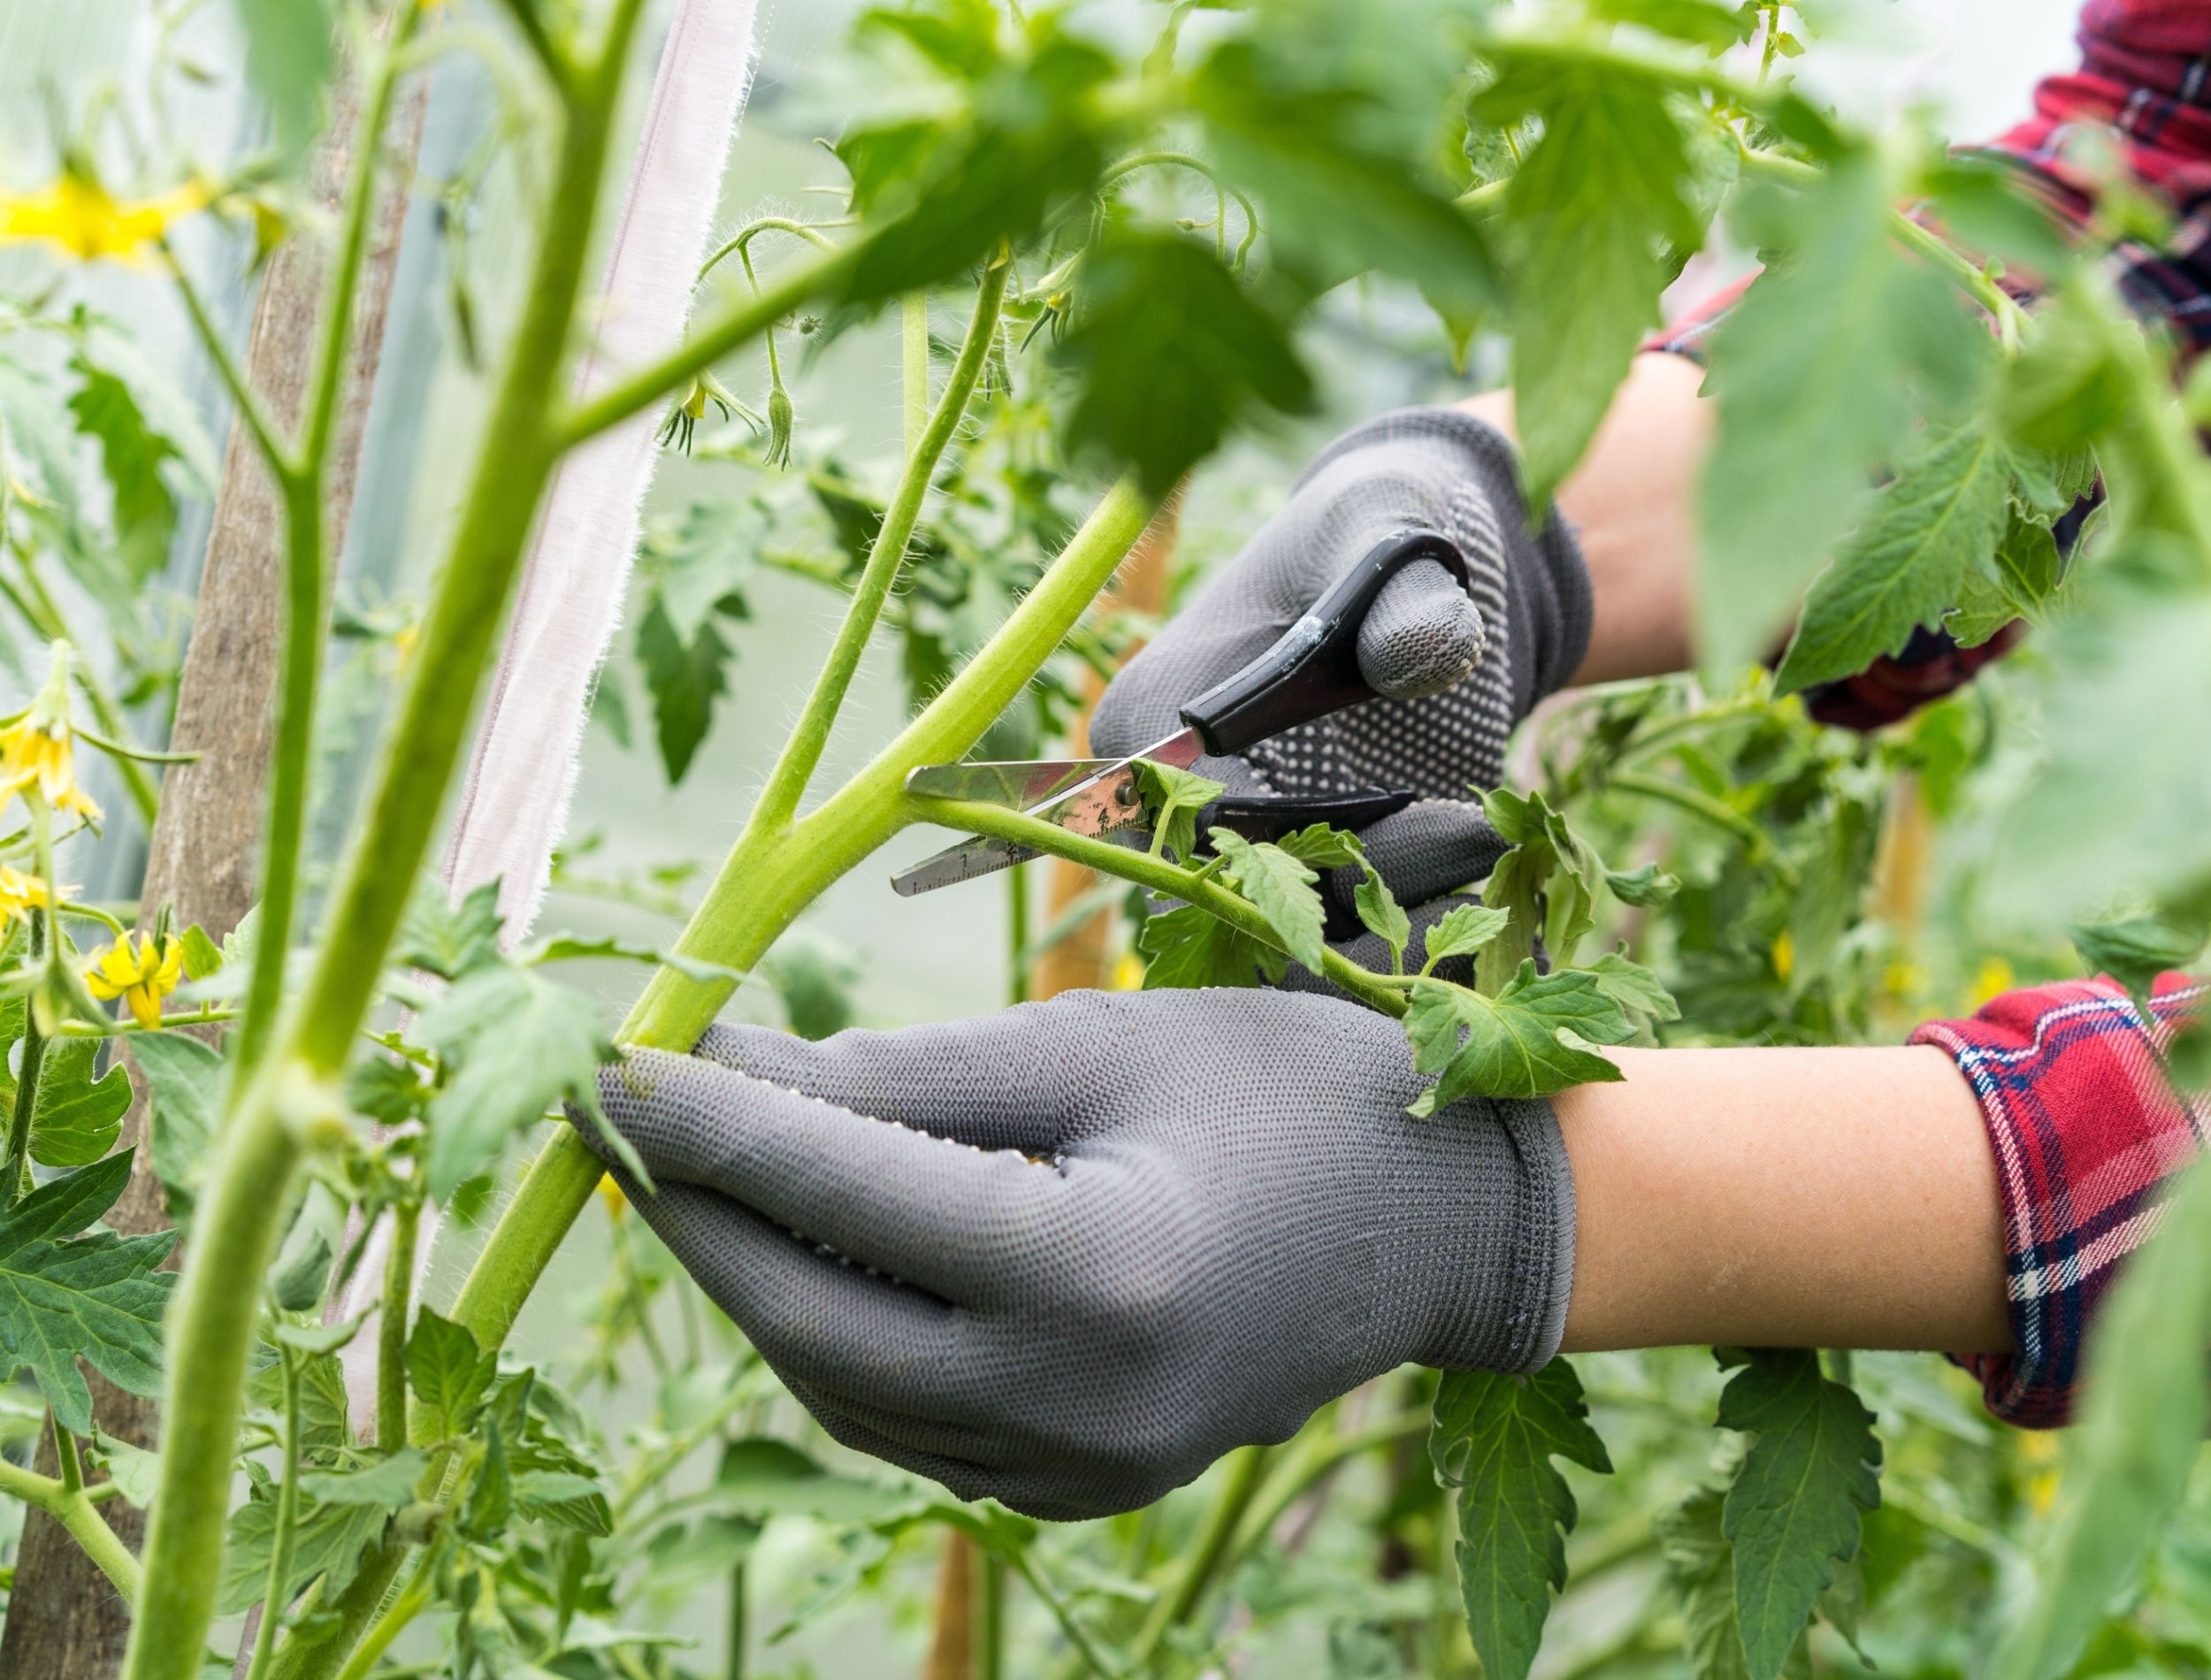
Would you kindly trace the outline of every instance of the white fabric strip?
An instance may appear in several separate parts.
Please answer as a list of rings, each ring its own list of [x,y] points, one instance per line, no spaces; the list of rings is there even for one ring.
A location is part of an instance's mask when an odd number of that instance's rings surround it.
[[[547,495],[459,801],[443,872],[454,897],[496,878],[507,946],[527,935],[547,890],[552,852],[567,820],[594,678],[617,627],[639,529],[641,506],[656,467],[659,409],[649,409],[570,453],[557,469]],[[753,81],[755,0],[677,0],[602,281],[594,340],[578,371],[577,394],[586,395],[678,345],[685,331],[695,279],[716,219],[724,166]],[[365,1431],[374,1409],[376,1338],[363,1334],[344,1354],[352,1417]],[[388,1227],[379,1227],[337,1313],[365,1312],[379,1296]],[[434,1216],[425,1217],[417,1252],[417,1285],[426,1272],[435,1233]]]

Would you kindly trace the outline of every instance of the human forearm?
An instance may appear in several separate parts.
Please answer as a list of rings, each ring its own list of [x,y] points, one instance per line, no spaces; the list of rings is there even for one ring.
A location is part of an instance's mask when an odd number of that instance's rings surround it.
[[[1713,431],[1710,407],[1698,396],[1703,370],[1681,356],[1654,353],[1639,355],[1585,457],[1557,491],[1557,508],[1573,529],[1590,576],[1595,608],[1588,645],[1572,681],[1576,685],[1679,671],[1691,663],[1692,592],[1695,529],[1693,494]],[[1459,405],[1509,436],[1516,436],[1511,392],[1481,393]]]
[[[1991,1352],[2009,1348],[1997,1174],[1976,1099],[1949,1056],[1927,1048],[1615,1050],[1626,1081],[1577,1088],[1554,1101],[1575,1175],[1577,1205],[1575,1274],[1564,1343],[1569,1351],[1682,1344],[1823,1346]]]

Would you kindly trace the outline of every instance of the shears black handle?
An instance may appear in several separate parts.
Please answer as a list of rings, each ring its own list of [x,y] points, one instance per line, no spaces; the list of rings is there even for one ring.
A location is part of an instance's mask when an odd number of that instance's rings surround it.
[[[1358,655],[1358,635],[1366,615],[1388,582],[1407,565],[1424,560],[1440,563],[1466,588],[1469,579],[1464,558],[1450,540],[1431,531],[1404,530],[1384,538],[1344,574],[1275,644],[1244,668],[1182,708],[1181,720],[1196,730],[1208,752],[1217,756],[1236,754],[1269,737],[1379,696],[1361,674]]]

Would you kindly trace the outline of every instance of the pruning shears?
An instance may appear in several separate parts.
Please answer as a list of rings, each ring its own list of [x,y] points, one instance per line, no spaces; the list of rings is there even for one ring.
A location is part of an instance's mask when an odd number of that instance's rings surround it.
[[[1404,530],[1379,542],[1269,648],[1241,669],[1181,708],[1182,729],[1135,754],[1114,760],[977,761],[919,767],[908,773],[904,786],[918,796],[1000,804],[1079,835],[1147,844],[1150,831],[1134,766],[1139,759],[1184,769],[1202,755],[1231,756],[1285,731],[1381,696],[1361,674],[1357,648],[1365,617],[1391,578],[1415,561],[1434,561],[1468,587],[1466,563],[1454,544],[1432,531]],[[1200,813],[1199,832],[1220,825],[1258,842],[1317,822],[1357,829],[1403,808],[1417,797],[1409,790],[1372,787],[1319,797],[1223,796]],[[939,851],[891,877],[901,896],[912,896],[991,873],[1038,855],[1032,848],[980,836]]]

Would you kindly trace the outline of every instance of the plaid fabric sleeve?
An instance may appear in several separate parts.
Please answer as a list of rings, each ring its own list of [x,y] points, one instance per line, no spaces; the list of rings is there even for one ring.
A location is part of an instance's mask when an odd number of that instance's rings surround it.
[[[1968,1020],[1928,1022],[1913,1034],[1911,1042],[1938,1045],[1953,1058],[1978,1098],[1998,1168],[2005,1238],[2007,1288],[2015,1351],[2001,1355],[1960,1355],[1959,1362],[1980,1380],[1989,1409],[2008,1423],[2045,1429],[2068,1421],[2078,1378],[2085,1333],[2125,1258],[2154,1233],[2177,1180],[2201,1146],[2204,1105],[2177,1096],[2164,1074],[2163,1056],[2177,1029],[2199,1007],[2205,986],[2174,974],[2158,981],[2147,1023],[2121,986],[2107,979],[2063,982],[2002,994]]]

